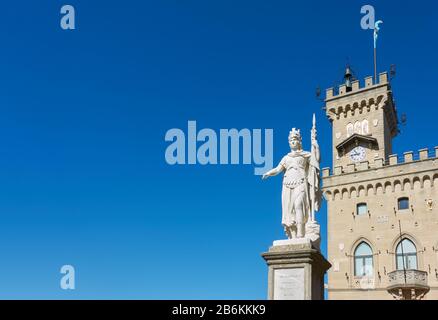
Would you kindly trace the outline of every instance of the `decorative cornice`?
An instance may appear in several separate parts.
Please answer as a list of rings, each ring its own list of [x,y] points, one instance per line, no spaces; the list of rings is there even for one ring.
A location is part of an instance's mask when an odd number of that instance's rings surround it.
[[[370,136],[367,136],[355,133],[356,134],[354,134],[342,142],[337,145],[336,148],[339,151],[343,150],[347,146],[351,143],[357,143],[362,141],[363,142],[370,143],[377,146],[378,144],[377,139]]]

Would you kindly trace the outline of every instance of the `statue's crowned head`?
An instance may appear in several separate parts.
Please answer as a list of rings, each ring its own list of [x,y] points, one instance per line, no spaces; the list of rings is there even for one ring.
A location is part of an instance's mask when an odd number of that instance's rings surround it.
[[[300,129],[292,128],[292,130],[290,131],[288,139],[289,143],[290,146],[292,150],[300,150],[302,146],[302,139],[300,131]]]

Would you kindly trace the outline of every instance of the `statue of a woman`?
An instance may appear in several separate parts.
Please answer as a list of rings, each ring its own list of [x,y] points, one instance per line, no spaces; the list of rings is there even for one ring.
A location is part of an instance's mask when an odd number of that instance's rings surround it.
[[[319,165],[320,157],[319,146],[316,139],[315,118],[312,130],[312,148],[311,152],[303,151],[300,130],[293,128],[288,137],[291,152],[284,156],[277,167],[269,171],[263,175],[263,179],[277,175],[284,171],[282,194],[282,224],[289,239],[298,238],[304,238],[306,235],[306,223],[317,225],[313,214],[318,211],[321,199],[321,193],[319,187]],[[317,235],[319,239],[319,227]]]

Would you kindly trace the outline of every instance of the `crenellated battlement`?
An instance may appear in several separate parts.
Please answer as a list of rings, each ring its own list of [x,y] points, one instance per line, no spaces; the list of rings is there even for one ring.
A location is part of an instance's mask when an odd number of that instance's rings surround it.
[[[326,89],[326,102],[335,98],[338,98],[342,96],[358,93],[356,92],[360,91],[364,91],[377,86],[382,85],[388,85],[388,76],[387,72],[383,72],[379,74],[378,83],[373,84],[373,77],[369,76],[364,79],[364,86],[361,86],[359,80],[352,81],[351,85],[351,89],[349,92],[345,84],[340,85],[336,91],[334,87]]]
[[[368,161],[357,163],[352,163],[345,166],[336,166],[332,173],[330,168],[322,168],[322,177],[325,178],[358,172],[361,172],[369,170],[396,166],[413,163],[418,164],[419,162],[426,161],[432,159],[438,159],[438,145],[433,149],[421,149],[415,153],[412,151],[405,152],[402,156],[395,154],[389,156],[388,159],[384,159],[380,158],[376,159],[371,163]]]

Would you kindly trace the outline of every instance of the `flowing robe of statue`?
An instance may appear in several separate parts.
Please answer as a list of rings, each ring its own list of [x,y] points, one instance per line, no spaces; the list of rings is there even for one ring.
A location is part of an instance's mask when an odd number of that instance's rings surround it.
[[[308,187],[307,174],[309,165],[310,153],[303,151],[292,151],[281,160],[280,164],[284,169],[282,196],[282,225],[286,228],[293,228],[301,224],[306,224],[309,218],[310,208],[308,193]]]

